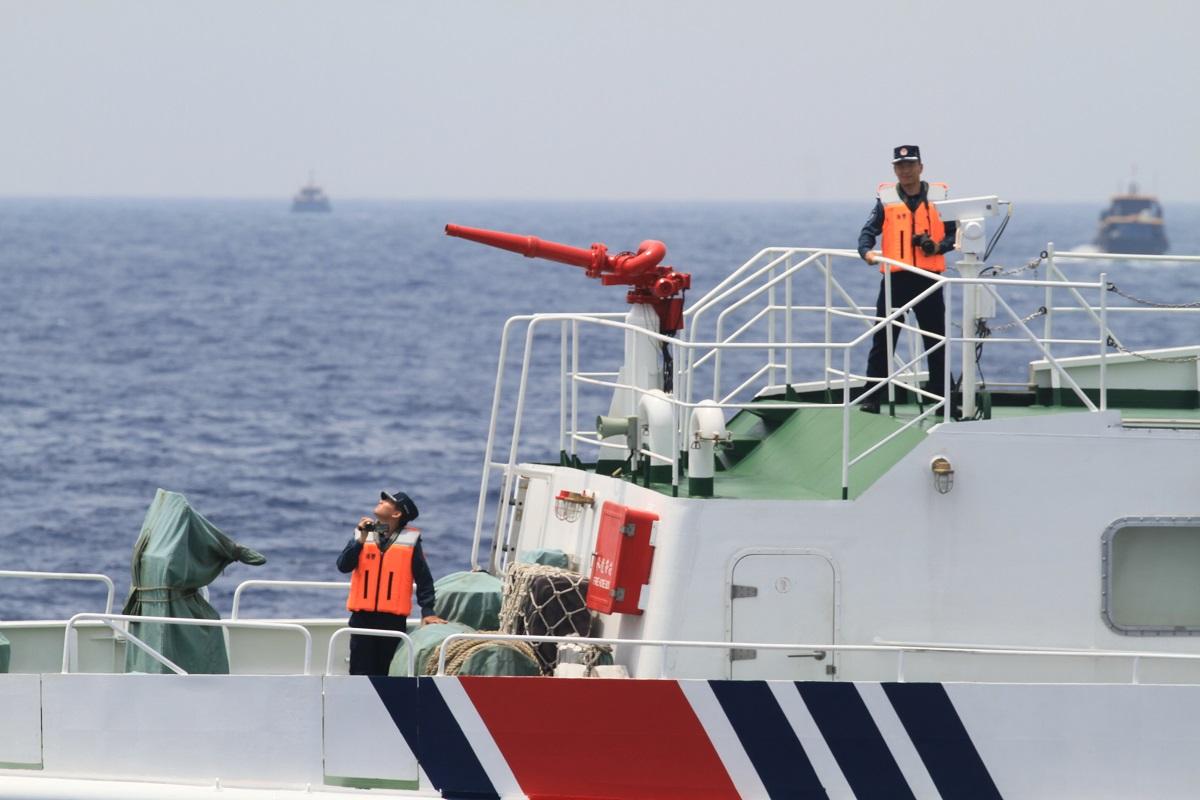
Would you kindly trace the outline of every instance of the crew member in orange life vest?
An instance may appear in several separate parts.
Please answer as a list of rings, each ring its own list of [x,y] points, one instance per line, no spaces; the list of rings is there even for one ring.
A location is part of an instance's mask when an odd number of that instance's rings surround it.
[[[365,516],[360,519],[353,537],[337,558],[337,568],[344,573],[353,573],[347,603],[350,627],[406,631],[415,586],[423,624],[446,622],[434,613],[435,593],[433,578],[423,554],[418,530],[405,526],[418,517],[418,509],[410,497],[402,492],[382,492],[374,510],[375,520]],[[352,634],[350,642],[350,675],[386,675],[400,639]]]
[[[932,200],[944,199],[945,185],[938,185],[940,196],[931,197],[930,185],[921,180],[923,166],[918,146],[905,145],[894,148],[893,165],[898,184],[885,184],[880,187],[880,195],[859,237],[859,254],[868,264],[875,264],[879,255],[935,273],[944,272],[944,254],[954,249],[956,227],[954,222],[943,223]],[[892,309],[904,305],[930,287],[928,280],[921,275],[884,264],[879,270],[891,269]],[[915,306],[917,324],[922,330],[940,336],[945,334],[945,305],[940,288]],[[888,374],[886,328],[881,328],[874,336],[868,359],[867,378],[885,378]],[[929,390],[939,395],[943,393],[945,353],[943,348],[928,354]],[[886,388],[881,388],[861,403],[862,411],[878,414],[881,401],[886,400]],[[876,305],[876,317],[885,317],[885,290],[882,279]],[[893,351],[896,347],[903,329],[892,326]],[[927,351],[940,340],[925,335],[924,344]],[[882,253],[873,249],[882,234]]]

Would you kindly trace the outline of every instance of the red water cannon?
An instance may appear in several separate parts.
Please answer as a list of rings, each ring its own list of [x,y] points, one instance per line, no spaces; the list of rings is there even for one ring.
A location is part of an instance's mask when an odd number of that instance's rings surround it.
[[[626,298],[629,304],[651,304],[660,319],[660,331],[665,334],[673,334],[683,328],[683,292],[690,287],[691,277],[689,273],[678,273],[669,266],[659,266],[666,254],[666,247],[661,241],[647,240],[642,242],[637,251],[609,255],[606,244],[593,243],[588,250],[524,235],[446,224],[445,234],[521,254],[528,258],[539,258],[584,268],[587,277],[599,279],[603,285],[626,285],[631,287]]]

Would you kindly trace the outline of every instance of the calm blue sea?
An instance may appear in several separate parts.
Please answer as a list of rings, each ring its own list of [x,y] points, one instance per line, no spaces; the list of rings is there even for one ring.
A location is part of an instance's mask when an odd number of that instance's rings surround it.
[[[653,237],[668,244],[668,263],[693,274],[693,300],[765,245],[853,246],[870,204],[650,204],[337,202],[332,215],[291,215],[286,202],[181,200],[9,200],[0,204],[0,569],[103,572],[118,582],[118,607],[128,588],[130,552],[157,487],[178,491],[225,533],[268,556],[265,567],[231,566],[213,587],[213,604],[228,615],[233,586],[247,578],[341,580],[333,561],[357,518],[371,509],[381,489],[407,491],[419,503],[429,559],[436,576],[467,567],[501,327],[510,315],[545,310],[623,310],[623,290],[601,287],[574,268],[526,259],[443,236],[445,222],[523,232],[580,246],[603,240],[615,253]],[[1035,257],[1050,239],[1064,250],[1090,241],[1102,203],[1091,205],[1020,205],[992,260],[1013,267]],[[84,586],[0,580],[0,618],[47,618],[101,607],[102,593]],[[1199,266],[1133,266],[1117,280],[1143,296],[1177,302],[1200,299]],[[340,616],[342,598],[331,594],[262,593],[246,600],[247,613]],[[1128,343],[1145,346],[1198,339],[1192,317],[1166,322],[1132,322],[1120,330]],[[1200,206],[1167,207],[1168,232],[1175,252],[1200,253]],[[983,359],[988,379],[1024,378],[1024,362],[989,347]],[[553,411],[529,440],[554,459],[557,449],[557,379]],[[865,266],[844,280],[868,302],[879,275]],[[1034,310],[1041,299],[1018,296],[1017,312]]]

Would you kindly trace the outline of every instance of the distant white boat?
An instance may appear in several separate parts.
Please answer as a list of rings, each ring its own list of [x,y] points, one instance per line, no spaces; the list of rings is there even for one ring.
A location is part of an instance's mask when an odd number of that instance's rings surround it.
[[[321,187],[316,184],[310,174],[308,183],[301,188],[293,198],[291,210],[295,212],[328,212],[332,211],[330,200]]]

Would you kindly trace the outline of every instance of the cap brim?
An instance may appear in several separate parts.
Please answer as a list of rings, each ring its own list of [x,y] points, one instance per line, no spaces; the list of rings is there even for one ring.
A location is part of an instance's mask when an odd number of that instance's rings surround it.
[[[380,495],[380,499],[388,501],[399,507],[399,501],[392,495],[385,491],[381,491]]]
[[[920,156],[906,156],[902,157],[893,159],[893,164],[912,161],[915,162],[920,162]]]

